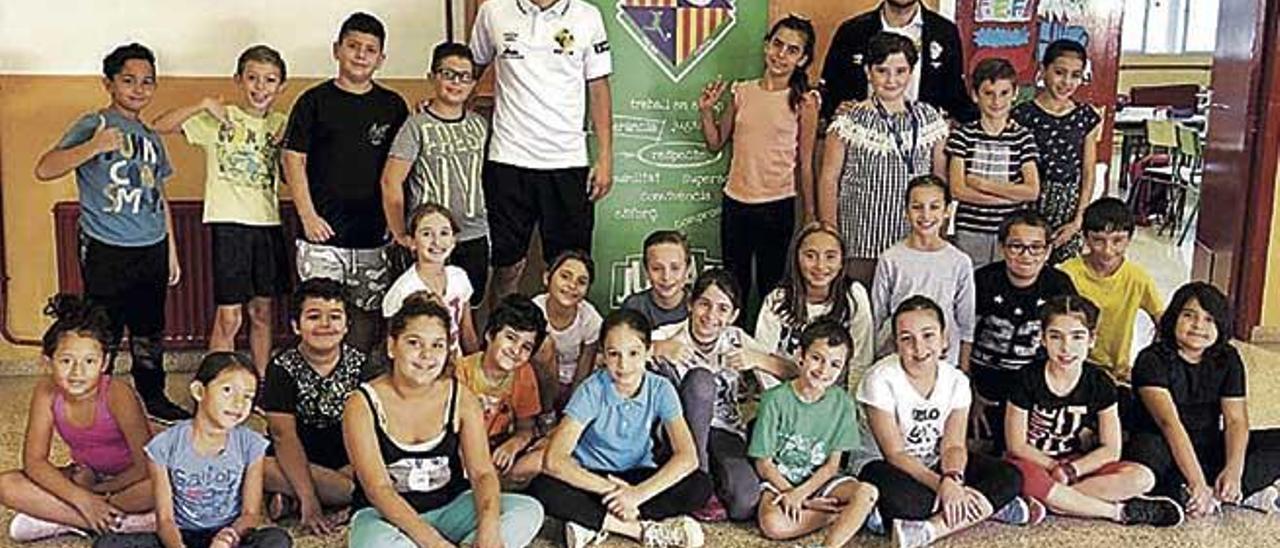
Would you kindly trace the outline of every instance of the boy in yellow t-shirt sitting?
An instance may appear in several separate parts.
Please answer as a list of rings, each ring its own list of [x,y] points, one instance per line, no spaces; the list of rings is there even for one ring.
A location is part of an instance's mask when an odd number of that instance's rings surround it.
[[[271,108],[285,86],[286,65],[279,52],[265,45],[254,45],[239,55],[234,81],[241,94],[238,104],[224,104],[220,98],[206,98],[195,104],[170,110],[155,120],[155,129],[161,133],[182,132],[189,143],[206,150],[206,175],[203,222],[211,226],[214,298],[217,307],[208,345],[211,351],[235,350],[235,338],[242,324],[242,307],[247,307],[250,322],[249,339],[252,359],[260,377],[264,377],[271,350],[274,297],[288,293],[290,273],[278,205],[280,175],[279,146],[288,116]]]
[[[1133,216],[1123,201],[1115,198],[1103,198],[1088,206],[1083,217],[1083,229],[1087,253],[1066,261],[1059,268],[1071,278],[1080,295],[1096,303],[1101,311],[1096,331],[1097,339],[1090,352],[1089,360],[1104,368],[1118,381],[1125,383],[1129,382],[1131,349],[1137,312],[1140,308],[1157,324],[1163,308],[1163,300],[1149,274],[1140,266],[1126,259],[1126,252],[1132,238],[1135,224]]]
[[[485,350],[456,360],[455,375],[460,384],[470,389],[481,402],[494,463],[505,485],[519,486],[525,484],[542,470],[543,443],[535,443],[535,421],[541,410],[537,379],[529,360],[535,349],[539,347],[546,335],[546,322],[540,309],[528,297],[513,293],[503,299],[489,317],[484,336]]]

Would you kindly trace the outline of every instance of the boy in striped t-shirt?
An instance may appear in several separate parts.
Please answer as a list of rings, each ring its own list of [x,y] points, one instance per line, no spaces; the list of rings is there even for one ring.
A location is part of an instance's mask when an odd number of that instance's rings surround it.
[[[976,269],[1000,258],[997,237],[998,226],[1010,214],[1037,200],[1039,196],[1039,180],[1036,164],[1038,156],[1034,135],[1008,117],[1017,94],[1016,71],[1007,60],[990,58],[982,61],[976,66],[972,75],[973,96],[981,112],[981,119],[962,126],[950,135],[946,147],[949,158],[949,184],[956,201],[954,244],[970,256]]]

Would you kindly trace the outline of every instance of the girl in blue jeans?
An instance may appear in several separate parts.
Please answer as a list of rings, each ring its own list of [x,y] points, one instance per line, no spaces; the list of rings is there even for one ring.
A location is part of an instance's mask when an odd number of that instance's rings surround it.
[[[363,385],[348,399],[342,416],[344,441],[358,480],[352,506],[359,509],[350,520],[349,547],[431,546],[464,544],[488,548],[528,546],[543,523],[543,509],[537,501],[524,495],[500,494],[499,479],[490,457],[485,423],[479,401],[469,390],[461,389],[447,371],[451,345],[449,312],[425,291],[411,294],[389,322],[386,346],[392,364],[389,372]]]

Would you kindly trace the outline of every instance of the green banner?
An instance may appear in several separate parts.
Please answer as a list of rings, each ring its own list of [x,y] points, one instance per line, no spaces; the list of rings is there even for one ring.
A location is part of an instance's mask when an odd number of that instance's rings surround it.
[[[597,275],[590,298],[602,312],[617,308],[628,294],[648,287],[642,264],[642,240],[652,231],[671,227],[685,233],[690,240],[694,264],[690,274],[720,262],[719,237],[720,202],[730,158],[727,148],[716,154],[707,151],[700,128],[697,100],[704,85],[718,77],[727,81],[759,77],[762,71],[762,51],[768,8],[767,0],[592,0],[602,13],[611,43],[613,66],[614,187],[596,207],[593,249]]]

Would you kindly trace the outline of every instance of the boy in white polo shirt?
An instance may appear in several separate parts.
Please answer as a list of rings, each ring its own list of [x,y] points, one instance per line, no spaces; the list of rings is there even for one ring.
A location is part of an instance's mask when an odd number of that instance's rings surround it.
[[[548,262],[566,249],[590,250],[594,220],[592,202],[605,196],[612,183],[611,95],[608,78],[612,68],[609,44],[598,8],[582,0],[491,0],[480,5],[470,43],[480,74],[491,63],[496,65],[495,105],[489,155],[483,175],[492,244],[491,263],[494,267],[490,303],[514,291],[525,267],[529,241],[534,225],[539,225],[544,257]],[[588,106],[598,146],[594,167],[590,172],[583,119]]]

